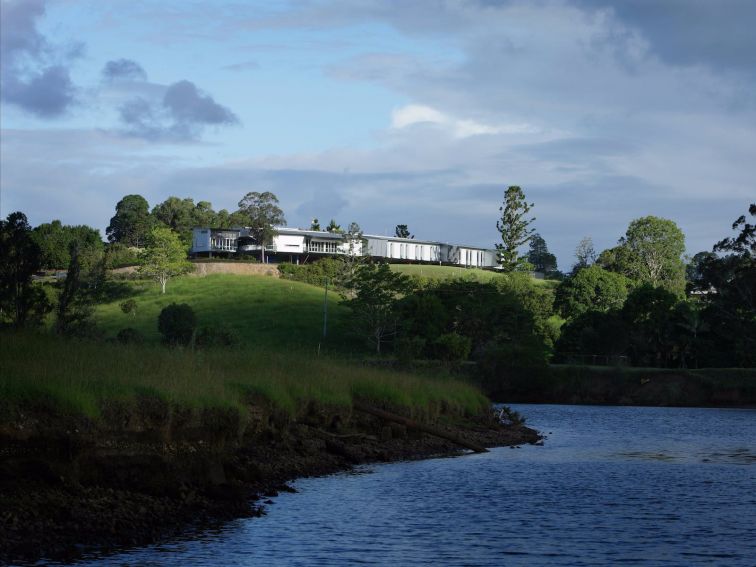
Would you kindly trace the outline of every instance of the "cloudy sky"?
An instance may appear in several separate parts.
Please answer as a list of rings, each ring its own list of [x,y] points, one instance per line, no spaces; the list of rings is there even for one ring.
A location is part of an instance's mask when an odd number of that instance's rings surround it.
[[[307,226],[311,217],[359,222],[366,232],[382,234],[405,222],[418,238],[491,246],[498,240],[495,224],[505,187],[520,184],[534,205],[535,225],[567,270],[579,239],[591,234],[598,250],[613,245],[633,218],[650,214],[674,219],[686,233],[689,253],[710,248],[756,196],[756,0],[572,0],[494,1],[372,0],[253,2],[2,0],[0,215],[22,209],[34,225],[57,218],[68,224],[88,224],[104,230],[120,197],[138,192],[153,205],[172,195],[212,201],[214,207],[233,210],[245,192],[270,190],[278,194],[290,226]]]

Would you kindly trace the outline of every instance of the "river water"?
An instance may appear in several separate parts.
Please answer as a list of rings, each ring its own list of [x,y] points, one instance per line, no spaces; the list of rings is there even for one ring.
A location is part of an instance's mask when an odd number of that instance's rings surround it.
[[[277,496],[264,517],[234,521],[215,532],[80,563],[91,565],[372,565],[608,565],[619,564],[666,565],[756,565],[756,410],[535,405],[514,405],[528,420],[528,424],[548,435],[544,445],[496,449],[486,454],[364,467],[355,472],[294,482],[297,493]]]

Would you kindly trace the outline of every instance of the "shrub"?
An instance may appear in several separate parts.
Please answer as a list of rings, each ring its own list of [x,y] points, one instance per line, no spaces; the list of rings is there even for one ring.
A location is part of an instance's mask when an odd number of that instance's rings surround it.
[[[195,345],[201,348],[226,347],[234,347],[239,345],[240,341],[238,335],[231,329],[227,327],[205,326],[200,329],[196,336]]]
[[[451,332],[442,335],[437,338],[435,342],[436,351],[439,359],[449,362],[460,362],[467,359],[470,353],[472,345],[472,340],[468,337],[459,334],[455,332]]]
[[[158,329],[163,336],[165,343],[172,346],[183,345],[188,345],[192,339],[197,326],[196,316],[192,308],[187,304],[180,304],[172,303],[161,311],[158,317]]]
[[[416,336],[410,337],[402,337],[396,340],[394,346],[396,355],[399,360],[406,363],[412,362],[412,361],[421,357],[426,345],[426,341],[423,337]]]
[[[136,316],[138,306],[137,302],[133,299],[129,299],[119,304],[121,311],[125,314],[129,315]]]
[[[116,337],[117,341],[123,344],[141,344],[144,342],[144,338],[143,334],[136,329],[132,328],[124,328],[119,331]]]

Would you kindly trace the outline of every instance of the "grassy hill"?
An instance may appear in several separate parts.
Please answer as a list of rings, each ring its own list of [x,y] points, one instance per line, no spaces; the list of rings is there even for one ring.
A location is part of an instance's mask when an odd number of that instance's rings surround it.
[[[474,278],[482,282],[486,282],[501,277],[501,273],[490,270],[485,270],[474,268],[469,268],[454,266],[423,264],[392,264],[390,269],[411,276],[417,276],[430,279],[443,279]],[[538,284],[553,287],[559,283],[554,280],[546,280],[533,278],[533,281]]]
[[[166,294],[161,294],[158,286],[151,282],[125,282],[128,290],[117,300],[98,306],[95,315],[97,323],[109,336],[114,336],[123,328],[132,327],[142,332],[150,342],[158,342],[161,337],[157,328],[157,318],[162,308],[172,303],[187,303],[194,309],[200,325],[226,326],[236,332],[244,344],[253,346],[274,347],[278,350],[295,349],[315,349],[322,342],[324,289],[307,284],[270,277],[219,274],[203,277],[183,277],[169,281]],[[339,305],[339,294],[328,292],[328,335],[325,346],[345,352],[362,346],[350,341],[344,325],[345,308]],[[124,314],[118,305],[127,298],[133,298],[138,306],[135,316]]]

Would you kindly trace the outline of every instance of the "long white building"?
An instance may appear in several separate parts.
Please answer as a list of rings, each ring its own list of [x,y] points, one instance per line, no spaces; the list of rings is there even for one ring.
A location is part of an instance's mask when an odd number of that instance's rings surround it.
[[[344,234],[283,227],[277,227],[271,244],[265,247],[265,255],[276,261],[288,261],[294,263],[305,263],[324,256],[336,256],[350,254],[364,255],[399,262],[447,264],[474,267],[493,268],[498,266],[496,251],[484,248],[430,241],[375,235],[363,235],[362,239],[349,242]],[[194,256],[228,256],[236,254],[260,253],[260,246],[245,228],[218,229],[206,228],[194,228],[190,254]]]

